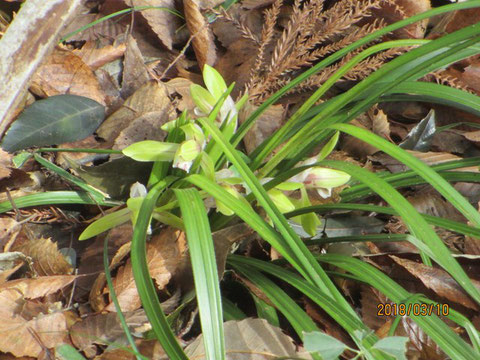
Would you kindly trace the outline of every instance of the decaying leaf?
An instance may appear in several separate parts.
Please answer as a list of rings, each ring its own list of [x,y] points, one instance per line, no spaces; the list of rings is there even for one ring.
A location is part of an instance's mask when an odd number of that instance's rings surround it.
[[[147,245],[147,263],[149,271],[159,290],[162,290],[169,282],[173,274],[175,273],[185,254],[185,243],[184,234],[171,228],[168,228],[152,239]],[[120,267],[114,279],[114,288],[122,310],[127,311],[132,311],[137,309],[142,305],[137,290],[133,276],[132,267],[129,259],[125,266]],[[109,311],[116,311],[113,303],[110,303],[105,309]]]
[[[284,121],[286,113],[284,107],[281,105],[272,105],[258,117],[244,138],[244,142],[247,152],[250,153],[254,151],[260,144],[281,127]],[[244,121],[256,110],[256,106],[248,103],[241,111],[239,117],[240,122]]]
[[[69,94],[87,97],[94,100],[105,106],[105,97],[101,90],[98,82],[91,68],[81,60],[82,59],[69,50],[58,48],[50,55],[44,64],[40,67],[32,78],[31,91],[37,95],[42,97],[46,97],[63,94]]]
[[[164,85],[155,81],[150,81],[139,89],[131,96],[126,100],[122,107],[106,119],[97,131],[98,135],[109,142],[114,143],[116,149],[123,148],[135,142],[143,140],[162,140],[165,133],[159,128],[165,123],[177,117],[174,111],[166,89]],[[125,135],[121,135],[123,130]]]
[[[71,51],[78,56],[94,71],[106,64],[119,58],[124,55],[127,45],[123,43],[112,45],[107,45],[99,48],[97,43],[93,41],[87,41],[81,49],[76,49]]]
[[[15,289],[0,289],[0,302],[2,305],[0,308],[0,353],[10,352],[18,357],[25,356],[31,356],[37,358],[43,350],[42,346],[49,348],[53,348],[58,345],[68,341],[68,337],[67,324],[65,316],[62,312],[58,312],[48,313],[47,311],[34,314],[22,314],[22,308],[26,307],[26,302],[23,298],[22,293]]]
[[[7,177],[11,175],[11,168],[10,170],[12,155],[1,149],[0,150],[0,180]],[[0,239],[2,238],[0,235]]]
[[[193,37],[192,44],[201,70],[204,66],[206,64],[213,66],[216,60],[216,49],[213,34],[204,16],[200,10],[199,1],[184,0],[183,3],[186,22],[189,30]]]
[[[42,276],[57,275],[64,275],[71,274],[73,269],[70,263],[68,262],[63,254],[59,252],[56,241],[55,243],[49,238],[41,238],[33,240],[26,240],[18,246],[15,246],[14,249],[21,252],[32,259],[34,263],[33,266],[38,275]]]
[[[445,298],[451,301],[472,309],[478,310],[478,306],[462,289],[460,285],[446,272],[444,270],[424,265],[410,260],[404,259],[391,255],[390,257],[397,263],[403,267],[416,277],[421,280],[424,285],[440,296]],[[471,279],[472,283],[478,288],[480,289],[480,282],[475,280]]]
[[[77,277],[76,275],[56,275],[54,276],[45,276],[34,278],[19,279],[8,281],[0,285],[0,291],[13,289],[21,294],[28,299],[33,299],[46,296],[54,293],[64,288],[72,283]]]
[[[123,98],[127,98],[133,94],[138,89],[151,79],[144,62],[144,59],[135,39],[132,35],[129,35],[127,39],[127,46],[124,59],[123,68],[123,76],[121,93]]]
[[[164,8],[175,10],[175,2],[172,0],[125,0],[126,4],[130,6],[155,6],[160,8],[142,12],[142,16],[145,18],[152,29],[165,46],[170,50],[172,49],[173,41],[179,22],[179,18]]]
[[[226,351],[229,359],[244,360],[256,360],[265,359],[265,354],[269,357],[293,357],[310,358],[307,354],[303,353],[300,355],[296,350],[292,339],[283,333],[281,329],[273,326],[263,319],[256,319],[248,318],[241,321],[229,321],[224,323],[225,345]],[[205,351],[203,343],[203,337],[201,334],[195,341],[188,345],[185,351],[189,357],[199,360],[205,359]]]
[[[116,313],[108,313],[89,316],[85,319],[74,324],[70,330],[72,342],[78,349],[83,350],[92,344],[100,344],[109,345],[113,343],[120,345],[127,344],[126,336]],[[125,312],[124,315],[130,330],[135,334],[135,329],[144,326],[148,321],[143,309],[131,312]]]

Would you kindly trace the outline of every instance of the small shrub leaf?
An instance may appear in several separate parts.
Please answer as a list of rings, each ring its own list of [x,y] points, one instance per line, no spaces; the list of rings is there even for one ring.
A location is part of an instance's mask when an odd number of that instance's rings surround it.
[[[405,354],[407,349],[405,344],[410,340],[406,337],[393,336],[391,337],[387,337],[380,340],[376,343],[373,347],[389,355],[392,355],[395,359],[400,360],[407,360]]]
[[[347,346],[341,342],[333,337],[323,333],[316,331],[312,332],[304,333],[304,346],[307,351],[312,352],[317,352],[321,355],[324,360],[330,360],[336,359],[343,353]]]
[[[80,140],[85,138],[94,132],[104,119],[105,113],[104,106],[95,101],[85,97],[74,95],[59,95],[57,96],[52,96],[46,99],[37,101],[27,108],[23,112],[12,125],[3,140],[2,147],[5,151],[12,152],[34,146],[41,146],[58,144]]]

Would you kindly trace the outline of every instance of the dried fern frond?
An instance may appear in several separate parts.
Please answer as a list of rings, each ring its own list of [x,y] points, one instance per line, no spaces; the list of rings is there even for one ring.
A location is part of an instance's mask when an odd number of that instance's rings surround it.
[[[256,35],[252,32],[248,26],[247,26],[242,22],[229,14],[225,9],[221,8],[221,10],[210,9],[210,11],[214,13],[218,18],[221,18],[233,24],[241,33],[243,37],[252,41],[256,44],[261,47],[262,43],[261,42]]]
[[[402,14],[402,9],[392,0],[339,0],[327,8],[324,0],[295,0],[292,6],[290,19],[280,35],[275,36],[274,32],[276,19],[283,1],[275,1],[270,9],[264,12],[265,23],[263,29],[258,54],[252,71],[250,80],[246,86],[251,98],[256,102],[260,102],[284,85],[301,71],[311,66],[320,60],[386,25],[385,21],[381,19],[372,20],[373,11],[380,9],[382,5],[388,4],[395,12]],[[385,52],[366,60],[353,69],[345,79],[359,79],[375,70],[390,58],[399,54],[400,50],[395,50]],[[302,91],[319,86],[341,66],[362,49],[358,49],[344,59],[328,67],[294,90]],[[275,44],[272,55],[268,58],[265,54],[266,47],[274,38],[278,38]]]
[[[445,73],[445,70],[442,69],[428,74],[421,79],[425,81],[434,82],[438,84],[444,85],[475,94],[475,91],[469,88],[463,81],[456,77]]]

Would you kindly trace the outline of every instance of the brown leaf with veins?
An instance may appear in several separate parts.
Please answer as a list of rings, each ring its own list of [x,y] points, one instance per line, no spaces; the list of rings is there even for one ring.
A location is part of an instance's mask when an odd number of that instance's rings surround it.
[[[184,233],[172,228],[167,228],[159,234],[153,237],[151,241],[147,243],[147,263],[151,276],[155,281],[158,289],[162,290],[169,282],[172,276],[175,272],[185,254],[185,243]],[[132,311],[137,309],[142,305],[138,294],[134,279],[130,259],[126,265],[119,269],[113,281],[116,294],[121,307],[123,311]],[[116,311],[114,304],[111,303],[104,309],[108,311]]]
[[[92,344],[100,344],[109,345],[114,342],[119,342],[120,339],[124,339],[125,335],[120,322],[116,313],[109,313],[105,314],[91,315],[82,320],[74,324],[71,329],[71,339],[75,346],[82,351]],[[138,311],[124,313],[125,319],[131,331],[135,331],[135,329],[144,325],[148,322],[148,320],[143,310],[136,310]]]
[[[140,13],[145,18],[152,29],[165,46],[170,50],[172,50],[173,40],[176,31],[179,25],[179,18],[170,12],[163,9],[151,9]],[[154,6],[166,8],[171,10],[175,10],[175,0],[126,0],[125,3],[129,6]]]
[[[22,294],[26,299],[33,299],[46,296],[55,293],[60,290],[71,284],[78,276],[74,275],[56,275],[52,276],[45,276],[34,278],[19,279],[8,281],[0,285],[0,291],[7,290],[14,290]]]
[[[14,250],[21,252],[27,256],[31,257],[34,263],[33,266],[38,275],[42,276],[71,274],[73,270],[71,264],[67,262],[65,256],[58,251],[57,243],[53,242],[50,238],[40,238],[33,240],[27,240],[20,244],[20,246],[15,246]]]
[[[90,40],[85,43],[81,49],[74,49],[72,52],[78,56],[94,71],[106,64],[115,60],[123,56],[126,50],[126,44],[122,43],[114,45],[107,45],[102,47],[98,47],[97,42]]]
[[[390,256],[395,262],[403,267],[413,275],[422,281],[423,284],[428,288],[432,290],[438,295],[447,299],[450,301],[460,304],[471,309],[478,310],[478,306],[463,290],[460,286],[448,273],[441,269],[430,267],[420,263],[390,255]],[[477,289],[480,289],[480,282],[475,280],[471,279],[472,282]]]
[[[150,79],[150,76],[145,65],[144,59],[138,45],[136,40],[133,36],[129,35],[127,41],[127,46],[124,59],[123,72],[123,77],[121,93],[123,98],[126,98],[130,96]]]
[[[192,43],[200,69],[203,69],[205,64],[212,66],[216,63],[216,49],[213,34],[206,19],[201,12],[201,8],[197,1],[185,0],[183,2],[186,23],[191,35],[193,38]]]
[[[0,149],[0,179],[6,178],[6,177],[10,176],[12,170],[8,167],[11,165],[11,160],[13,156],[13,155],[6,152],[2,149]]]
[[[82,96],[92,99],[105,106],[105,96],[101,90],[98,81],[93,73],[92,69],[78,56],[71,51],[57,47],[33,76],[30,89],[35,94],[42,97],[48,97],[61,94],[70,94]]]
[[[165,86],[161,83],[154,81],[150,81],[137,90],[133,95],[129,97],[119,109],[106,119],[98,129],[97,134],[108,142],[114,144],[115,149],[122,149],[134,142],[144,140],[163,140],[165,132],[160,129],[161,125],[175,118],[176,114],[172,105]]]
[[[0,320],[0,352],[10,352],[18,357],[25,356],[39,357],[43,349],[38,340],[47,348],[52,348],[60,344],[68,342],[67,322],[64,314],[60,312],[48,313],[34,313],[27,316],[23,310],[25,306],[29,303],[24,300],[21,293],[15,289],[9,289],[0,291]]]

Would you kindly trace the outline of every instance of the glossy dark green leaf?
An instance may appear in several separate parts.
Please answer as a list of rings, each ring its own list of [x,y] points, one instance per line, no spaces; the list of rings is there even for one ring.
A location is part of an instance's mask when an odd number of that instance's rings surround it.
[[[41,146],[65,143],[80,140],[90,135],[94,132],[104,119],[105,113],[104,106],[95,101],[85,97],[73,95],[59,95],[50,97],[46,99],[37,101],[23,111],[17,119],[12,125],[4,138],[2,144],[2,148],[8,152],[12,152],[34,146]]]

